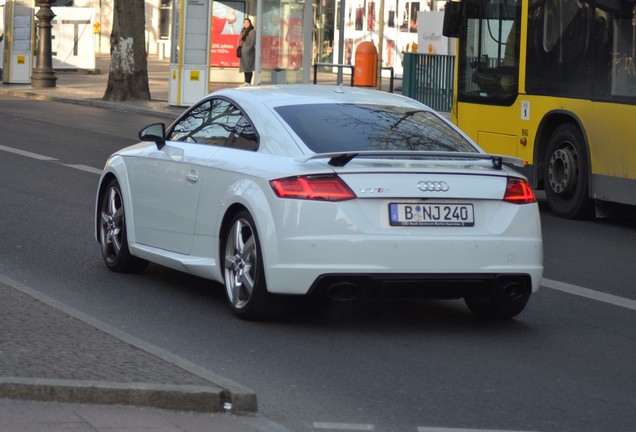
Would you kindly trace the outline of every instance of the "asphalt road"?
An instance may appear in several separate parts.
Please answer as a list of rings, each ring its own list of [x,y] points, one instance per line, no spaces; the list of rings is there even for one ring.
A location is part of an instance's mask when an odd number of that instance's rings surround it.
[[[518,319],[506,322],[487,322],[474,319],[461,301],[357,302],[319,309],[300,301],[293,312],[275,323],[248,323],[236,319],[227,306],[220,285],[153,265],[142,275],[118,275],[105,269],[91,229],[98,173],[110,152],[136,141],[137,129],[162,119],[86,107],[0,96],[0,274],[37,290],[72,307],[256,391],[260,414],[296,432],[356,430],[429,432],[437,428],[512,431],[633,431],[636,427],[636,251],[636,220],[572,221],[557,219],[542,209],[545,256],[545,285]]]

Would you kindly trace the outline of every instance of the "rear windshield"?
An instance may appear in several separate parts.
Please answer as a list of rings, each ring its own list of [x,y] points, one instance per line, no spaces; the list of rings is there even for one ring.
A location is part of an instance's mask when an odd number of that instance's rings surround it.
[[[477,152],[475,148],[464,138],[440,119],[430,112],[410,109],[403,107],[350,104],[309,104],[276,107],[277,112],[313,152],[320,153],[351,151],[432,151]]]

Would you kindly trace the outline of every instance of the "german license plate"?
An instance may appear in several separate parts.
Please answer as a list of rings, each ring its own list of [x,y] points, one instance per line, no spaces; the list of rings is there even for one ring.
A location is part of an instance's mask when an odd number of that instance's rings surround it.
[[[474,210],[472,204],[447,203],[389,203],[390,226],[450,226],[463,227],[474,226]]]

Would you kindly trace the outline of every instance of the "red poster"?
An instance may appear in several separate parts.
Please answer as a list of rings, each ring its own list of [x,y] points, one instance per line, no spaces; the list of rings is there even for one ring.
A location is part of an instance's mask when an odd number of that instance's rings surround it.
[[[237,35],[213,34],[211,42],[210,61],[211,66],[222,67],[239,67],[239,58],[236,57],[236,50],[238,46],[238,42],[239,36]]]
[[[239,58],[236,57],[236,51],[240,34],[245,16],[245,1],[220,0],[213,2],[213,10],[211,34],[210,65],[213,67],[239,67]]]

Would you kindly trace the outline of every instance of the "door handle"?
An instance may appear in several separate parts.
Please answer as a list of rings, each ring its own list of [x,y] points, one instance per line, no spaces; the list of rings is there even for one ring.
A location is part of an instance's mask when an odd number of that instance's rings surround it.
[[[195,172],[197,171],[190,171],[186,176],[186,180],[190,183],[194,183],[198,182],[198,174]]]

